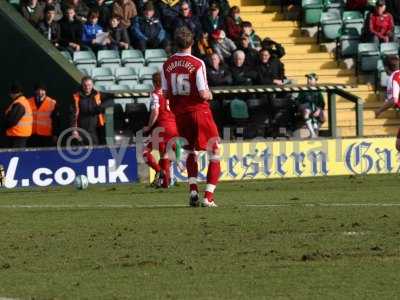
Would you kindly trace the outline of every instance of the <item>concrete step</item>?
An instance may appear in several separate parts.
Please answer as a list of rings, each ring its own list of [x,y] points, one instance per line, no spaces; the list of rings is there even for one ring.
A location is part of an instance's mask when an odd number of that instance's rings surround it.
[[[307,55],[296,53],[289,52],[291,53],[286,53],[286,54],[281,60],[285,63],[292,63],[293,60],[297,60],[306,61],[304,60],[311,61],[312,61],[324,59],[326,60],[330,59],[334,59],[333,55],[327,52],[323,52],[307,53]],[[294,61],[293,63],[297,63],[298,62]],[[285,49],[287,48],[286,46]]]
[[[364,136],[370,137],[385,136],[394,136],[397,134],[398,128],[397,126],[390,125],[382,127],[380,126],[370,126],[366,125],[368,126],[364,126]],[[356,130],[355,126],[339,126],[337,130],[338,130],[338,136],[341,137],[355,137],[356,135]],[[322,127],[323,130],[328,128],[326,127]],[[395,138],[393,138],[393,143],[395,143]]]
[[[342,69],[337,69],[331,68],[333,69],[321,69],[316,71],[319,77],[324,76],[350,76],[354,75],[354,70]],[[305,76],[303,75],[310,73],[308,72],[304,72],[304,70],[302,67],[301,69],[297,68],[294,64],[285,64],[285,72],[291,76]]]
[[[356,79],[351,77],[345,76],[340,77],[336,76],[320,76],[319,81],[320,84],[347,84],[351,85],[356,84]],[[304,75],[302,76],[291,76],[290,73],[287,73],[287,77],[290,79],[295,80],[297,84],[306,84],[306,79]]]

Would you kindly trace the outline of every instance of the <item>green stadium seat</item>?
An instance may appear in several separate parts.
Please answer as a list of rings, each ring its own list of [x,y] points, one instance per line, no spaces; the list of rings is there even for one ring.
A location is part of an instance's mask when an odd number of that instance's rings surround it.
[[[70,63],[73,63],[73,60],[71,54],[67,51],[62,51],[60,52],[63,57],[67,59]]]
[[[399,51],[399,44],[395,42],[390,42],[386,43],[381,43],[380,46],[380,52],[382,56],[391,55],[398,55]]]
[[[116,84],[112,85],[106,86],[106,90],[109,91],[126,91],[130,90],[130,89],[129,85],[124,85],[120,84],[114,85]]]
[[[91,71],[93,68],[92,66],[88,65],[77,65],[77,69],[84,75],[87,76],[91,76]]]
[[[146,49],[145,52],[145,59],[146,63],[153,62],[159,62],[167,60],[168,56],[165,50],[163,49]]]
[[[126,65],[128,63],[137,63],[144,64],[145,62],[145,60],[141,51],[139,50],[130,49],[128,50],[123,50],[121,54],[121,58],[123,65]]]
[[[130,87],[138,84],[138,81],[133,79],[121,79],[123,80],[118,80],[118,84],[123,85],[128,85]]]
[[[99,91],[103,92],[107,91],[107,87],[114,84],[114,82],[112,81],[99,81],[101,82],[96,82],[95,85],[95,89]]]
[[[400,39],[400,26],[395,26],[394,29],[394,36],[397,41],[399,41]]]
[[[245,101],[238,99],[233,99],[230,103],[230,114],[232,119],[237,120],[244,120],[249,118],[248,106],[247,105]]]
[[[89,51],[77,51],[73,53],[73,61],[75,65],[88,65],[95,66],[97,65],[97,61],[95,56],[93,52]]]
[[[380,53],[378,47],[375,43],[361,43],[358,45],[357,58],[357,67],[356,72],[358,75],[358,71],[365,72],[370,72],[375,71],[377,67],[377,63],[380,57]]]
[[[357,54],[358,49],[358,45],[360,42],[360,37],[357,30],[354,28],[350,28],[343,31],[338,40],[339,42],[338,48],[340,56],[341,57],[349,57],[356,56]]]
[[[380,87],[385,88],[387,87],[387,84],[388,76],[385,70],[383,61],[380,59],[377,64],[377,71],[378,83]]]
[[[344,10],[342,19],[343,21],[343,30],[345,30],[351,28],[355,28],[360,36],[361,36],[364,25],[364,18],[361,12],[355,11],[345,11]]]
[[[119,52],[115,50],[100,50],[97,55],[97,59],[100,64],[110,62],[116,63],[120,63],[121,61],[119,54]]]
[[[129,87],[133,90],[134,90],[151,91],[153,88],[152,84],[136,84]]]
[[[340,36],[342,24],[341,16],[339,12],[335,11],[330,11],[332,12],[323,12],[321,15],[321,20],[320,20],[322,32],[324,37],[327,39],[331,40],[335,40]]]
[[[143,67],[139,69],[139,77],[142,82],[145,80],[152,80],[152,76],[153,74],[158,72],[158,71],[157,67],[151,66],[146,66],[148,67]]]
[[[305,25],[317,25],[320,21],[322,12],[324,8],[324,6],[322,0],[302,0],[302,5],[304,17],[303,15],[303,21]]]
[[[115,76],[117,81],[126,80],[133,80],[137,81],[138,77],[138,75],[135,69],[131,67],[120,67],[115,69]]]
[[[102,81],[114,82],[115,80],[115,78],[111,69],[106,67],[99,67],[97,68],[93,68],[91,71],[91,75],[93,79],[95,82]]]
[[[148,65],[150,67],[155,67],[160,71],[161,71],[163,66],[164,62],[149,62]]]

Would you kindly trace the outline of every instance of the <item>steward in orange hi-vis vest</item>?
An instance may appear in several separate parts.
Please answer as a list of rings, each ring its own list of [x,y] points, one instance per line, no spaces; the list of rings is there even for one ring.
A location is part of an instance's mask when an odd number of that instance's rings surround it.
[[[29,98],[29,103],[31,107],[33,116],[33,124],[32,133],[33,135],[44,136],[48,137],[53,136],[52,113],[54,112],[56,105],[56,101],[51,98],[46,96],[42,101],[38,107],[35,97]]]
[[[19,97],[15,99],[6,111],[7,115],[11,110],[14,105],[21,105],[24,109],[25,113],[23,115],[15,125],[11,127],[6,130],[6,134],[7,136],[18,137],[30,137],[32,133],[33,120],[32,113],[28,100],[23,96],[19,96]]]
[[[27,139],[31,136],[32,132],[32,125],[33,121],[32,112],[28,100],[23,96],[22,92],[22,88],[17,84],[13,84],[10,89],[9,94],[12,101],[8,108],[6,109],[4,119],[5,133],[7,141],[7,147],[14,148],[22,148],[26,147]]]

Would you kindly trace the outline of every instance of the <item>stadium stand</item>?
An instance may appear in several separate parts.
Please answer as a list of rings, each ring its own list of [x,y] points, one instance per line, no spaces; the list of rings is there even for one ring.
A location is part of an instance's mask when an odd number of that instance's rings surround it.
[[[269,41],[278,41],[275,47],[280,46],[283,51],[280,55],[271,47],[270,53],[282,63],[283,82],[292,82],[303,85],[306,81],[305,74],[312,72],[318,73],[320,84],[349,84],[353,86],[349,91],[366,100],[364,114],[366,135],[378,135],[394,133],[398,124],[393,111],[386,112],[383,119],[374,119],[373,110],[380,105],[381,93],[374,93],[374,83],[384,88],[386,75],[382,66],[382,60],[386,55],[398,52],[398,43],[383,43],[379,48],[374,44],[364,43],[369,16],[368,11],[346,11],[344,1],[303,0],[301,4],[301,21],[287,19],[287,14],[278,6],[276,1],[267,1],[267,6],[262,0],[234,0],[229,3],[232,8],[228,13],[225,5],[222,15],[226,15],[225,30],[241,50],[245,50],[238,38],[242,35],[241,24],[249,21],[256,34],[263,40],[262,45]],[[104,91],[118,91],[117,85],[122,89],[151,89],[151,74],[157,71],[169,54],[163,49],[147,49],[143,52],[139,50],[131,48],[120,52],[115,50],[74,51],[72,55],[68,52],[62,51],[63,56],[77,67],[83,75],[93,76],[97,88]],[[337,107],[340,136],[353,136],[355,125],[353,104],[339,97]],[[129,15],[136,16],[136,7],[142,7],[129,1]],[[105,1],[111,11],[116,9],[121,1],[116,4],[112,1]],[[368,72],[372,72],[375,79],[367,85],[365,79]],[[171,22],[165,25],[165,21],[170,15],[160,15],[160,19],[164,21],[164,27],[171,30]],[[171,13],[174,7],[157,7],[162,14],[166,9]],[[129,27],[132,20],[124,20],[122,26]],[[353,59],[353,66],[348,67],[346,60],[349,58]],[[212,36],[219,38],[222,31],[218,29],[218,36],[213,32]],[[258,84],[257,76],[252,79],[252,84]],[[394,35],[399,35],[400,29],[396,26]],[[311,34],[307,36],[306,32],[311,33],[317,29],[316,37]],[[232,65],[231,60],[227,55],[227,66]],[[18,1],[12,0],[12,4],[19,8]],[[336,52],[331,49],[331,44],[336,44]],[[93,1],[84,1],[90,8]],[[181,13],[177,4],[176,13]],[[286,80],[286,74],[291,81]],[[221,9],[222,4],[217,1]],[[82,18],[82,11],[78,15]],[[245,51],[246,55],[252,51]]]

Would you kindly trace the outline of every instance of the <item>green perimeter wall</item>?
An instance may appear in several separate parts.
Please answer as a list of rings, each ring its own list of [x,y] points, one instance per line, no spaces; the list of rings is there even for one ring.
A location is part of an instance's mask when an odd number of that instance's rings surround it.
[[[63,128],[68,127],[68,112],[72,99],[71,95],[73,91],[77,89],[81,75],[78,70],[63,57],[56,48],[51,45],[42,35],[23,18],[15,8],[3,0],[0,0],[0,34],[1,38],[0,47],[0,110],[2,114],[10,102],[8,91],[10,84],[14,81],[20,82],[24,89],[26,97],[33,95],[33,86],[35,82],[39,81],[47,84],[49,96],[57,100],[63,113],[62,118]]]

